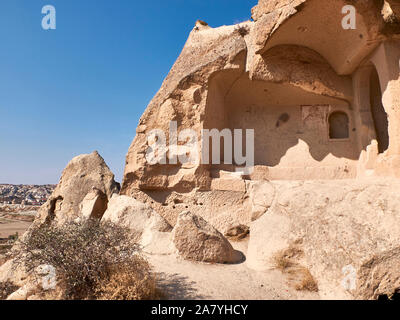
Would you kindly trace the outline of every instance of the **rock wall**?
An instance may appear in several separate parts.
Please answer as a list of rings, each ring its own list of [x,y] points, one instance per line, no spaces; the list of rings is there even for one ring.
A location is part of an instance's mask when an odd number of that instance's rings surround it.
[[[397,267],[400,257],[400,214],[399,209],[400,197],[397,191],[400,187],[399,180],[390,179],[376,180],[316,181],[302,182],[272,182],[272,186],[276,191],[270,206],[260,218],[250,224],[250,239],[247,262],[250,267],[260,271],[276,268],[274,258],[283,250],[295,249],[302,253],[296,262],[309,270],[317,282],[321,299],[376,299],[381,295],[392,296],[400,287],[400,274]]]
[[[364,120],[372,117],[370,109],[359,103],[362,88],[356,79],[357,72],[372,60],[376,66],[383,86],[382,95],[389,119],[390,145],[389,154],[398,154],[398,147],[396,142],[398,117],[397,111],[389,111],[397,102],[397,70],[387,82],[384,78],[388,61],[396,62],[396,50],[378,58],[381,42],[386,49],[390,40],[397,46],[397,30],[392,26],[396,17],[389,3],[370,1],[359,2],[340,0],[290,0],[284,1],[261,1],[252,11],[254,20],[237,25],[212,28],[202,21],[196,23],[180,56],[157,94],[141,117],[136,136],[128,152],[121,194],[133,195],[137,189],[145,191],[168,190],[182,193],[194,190],[212,190],[220,171],[235,171],[235,163],[229,167],[205,164],[201,162],[190,165],[175,164],[151,165],[146,161],[146,153],[149,147],[148,135],[154,128],[164,131],[168,142],[170,121],[176,121],[178,133],[188,128],[196,131],[201,152],[202,142],[201,129],[255,129],[256,163],[266,179],[347,179],[372,173],[378,175],[395,175],[393,167],[397,167],[398,159],[386,157],[372,165],[370,159],[379,153],[373,148],[367,153],[368,146],[373,145],[376,138],[374,122]],[[335,112],[345,113],[348,119],[348,138],[337,141],[329,136],[330,129],[329,116]],[[354,5],[357,11],[357,29],[345,31],[340,24],[343,18],[342,7],[349,4]],[[167,158],[174,155],[175,150],[168,145],[165,151]]]

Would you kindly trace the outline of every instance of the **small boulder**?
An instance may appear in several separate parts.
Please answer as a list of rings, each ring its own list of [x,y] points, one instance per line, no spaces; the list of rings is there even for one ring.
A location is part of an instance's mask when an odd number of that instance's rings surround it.
[[[238,263],[242,258],[239,252],[235,251],[227,239],[217,230],[201,217],[187,211],[180,214],[176,225],[173,231],[173,241],[180,255],[185,259],[203,262],[218,263]]]

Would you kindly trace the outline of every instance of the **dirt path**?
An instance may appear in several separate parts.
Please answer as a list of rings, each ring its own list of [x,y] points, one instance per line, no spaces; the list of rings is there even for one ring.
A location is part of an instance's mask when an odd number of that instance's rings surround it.
[[[248,268],[245,262],[235,265],[220,265],[189,262],[173,255],[167,255],[163,256],[155,255],[149,255],[148,258],[154,269],[158,273],[160,286],[169,299],[185,300],[189,299],[228,300],[276,300],[289,299],[293,300],[306,299],[319,299],[318,294],[306,292],[301,292],[297,291],[288,285],[288,280],[281,272],[274,270],[266,272],[260,272],[254,271]],[[247,242],[233,244],[236,249],[246,253],[247,250]]]
[[[265,272],[258,272],[248,268],[246,262],[234,265],[222,265],[190,262],[174,255],[147,255],[148,259],[158,276],[159,285],[169,300],[185,300],[192,299],[199,300],[203,299],[212,300],[278,300],[319,299],[318,294],[307,292],[303,292],[297,291],[289,285],[288,280],[280,271],[272,270]],[[21,235],[27,230],[31,222],[18,220],[18,217],[0,217],[0,238],[7,238],[17,232]],[[241,251],[246,255],[248,241],[241,242],[232,242],[235,249]]]

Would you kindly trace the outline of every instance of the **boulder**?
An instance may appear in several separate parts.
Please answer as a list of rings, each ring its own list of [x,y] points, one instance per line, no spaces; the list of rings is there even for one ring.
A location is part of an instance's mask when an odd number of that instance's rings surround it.
[[[96,151],[92,153],[78,156],[71,160],[71,161],[64,170],[58,185],[48,200],[39,211],[36,223],[39,223],[55,221],[61,224],[67,221],[71,221],[82,217],[81,211],[82,207],[87,215],[95,217],[101,217],[103,211],[112,195],[119,192],[119,188],[114,179],[114,175],[106,164],[103,158]]]
[[[176,225],[173,231],[173,241],[180,255],[185,259],[203,262],[218,263],[235,263],[240,261],[241,257],[239,252],[235,251],[230,243],[224,236],[201,217],[187,211],[180,214]]]
[[[294,262],[308,270],[317,282],[321,298],[326,299],[376,299],[383,295],[392,296],[400,287],[400,271],[398,267],[400,260],[400,206],[400,180],[349,180],[344,181],[274,182],[277,193],[277,199],[267,213],[251,224],[251,234],[247,258],[248,267],[262,271],[277,267],[273,264],[278,254],[296,247],[296,251],[302,252],[301,261]]]
[[[101,221],[108,221],[130,229],[137,237],[138,241],[143,247],[144,252],[154,254],[165,254],[172,253],[173,249],[170,238],[171,236],[170,232],[172,228],[170,224],[148,205],[138,201],[136,199],[126,196],[114,195],[110,200],[106,211],[103,216]]]

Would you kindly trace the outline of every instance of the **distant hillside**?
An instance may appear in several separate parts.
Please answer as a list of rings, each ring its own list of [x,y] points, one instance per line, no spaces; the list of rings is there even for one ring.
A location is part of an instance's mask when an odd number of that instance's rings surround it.
[[[46,202],[49,197],[55,188],[55,185],[18,185],[0,184],[0,204],[19,204],[23,203],[27,205],[41,205]]]

